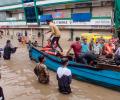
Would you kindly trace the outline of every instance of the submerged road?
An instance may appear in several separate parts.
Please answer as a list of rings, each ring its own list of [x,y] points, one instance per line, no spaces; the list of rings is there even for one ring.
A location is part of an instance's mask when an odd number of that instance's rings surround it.
[[[83,82],[74,80],[73,78],[73,81],[71,85],[72,91],[73,93],[69,95],[64,95],[60,94],[57,90],[57,86],[56,75],[54,72],[50,71],[50,83],[49,85],[45,85],[38,83],[37,79],[33,72],[33,70],[36,64],[34,63],[36,62],[31,61],[28,56],[27,48],[18,43],[16,39],[15,39],[11,42],[16,46],[18,46],[18,49],[16,53],[12,55],[12,57],[10,61],[4,61],[2,57],[0,60],[0,70],[2,77],[0,81],[0,86],[2,86],[6,100],[120,100],[120,92],[115,91],[99,86]],[[0,40],[0,47],[3,47],[5,44],[7,38],[5,38]]]

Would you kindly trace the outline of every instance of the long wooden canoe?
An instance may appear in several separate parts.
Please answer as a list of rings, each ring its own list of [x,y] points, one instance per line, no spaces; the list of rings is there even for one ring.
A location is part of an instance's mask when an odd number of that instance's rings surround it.
[[[71,69],[73,77],[79,80],[84,80],[84,81],[93,83],[107,87],[114,89],[120,90],[120,72],[115,70],[109,69],[98,68],[91,66],[83,64],[79,64],[75,62],[71,61],[69,61],[68,68]],[[30,54],[30,58],[35,60],[38,61],[38,57],[44,55],[46,57],[46,61],[45,63],[49,69],[54,70],[52,71],[56,71],[59,66],[61,66],[61,58],[55,57],[57,56],[50,55],[44,52],[40,51],[37,49],[33,47],[32,47],[29,53]]]

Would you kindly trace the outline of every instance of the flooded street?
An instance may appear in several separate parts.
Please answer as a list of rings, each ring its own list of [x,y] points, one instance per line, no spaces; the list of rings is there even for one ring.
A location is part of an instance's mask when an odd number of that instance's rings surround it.
[[[38,82],[36,77],[33,72],[33,70],[36,64],[35,63],[35,62],[30,60],[28,56],[27,48],[18,43],[17,40],[13,39],[15,40],[11,40],[14,45],[17,46],[18,46],[17,52],[14,54],[12,56],[10,61],[4,61],[2,57],[0,60],[0,70],[2,77],[0,81],[0,85],[2,86],[6,100],[120,100],[120,92],[115,91],[99,86],[83,82],[74,80],[74,78],[72,83],[71,85],[73,94],[68,95],[64,95],[60,94],[57,90],[57,86],[56,75],[54,72],[50,71],[50,84],[48,85],[43,85],[39,83]],[[0,47],[3,47],[5,44],[7,38],[5,38],[0,40]]]

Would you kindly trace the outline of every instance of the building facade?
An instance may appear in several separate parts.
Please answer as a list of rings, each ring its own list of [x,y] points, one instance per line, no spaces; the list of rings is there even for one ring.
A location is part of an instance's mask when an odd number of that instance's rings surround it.
[[[107,35],[107,34],[111,35],[112,33],[111,29],[112,29],[114,25],[114,20],[113,22],[114,16],[114,0],[56,0],[21,0],[15,0],[9,1],[11,0],[5,0],[5,2],[1,3],[0,8],[0,26],[2,30],[3,28],[5,32],[8,32],[9,30],[13,33],[15,33],[22,30],[23,33],[26,29],[30,34],[30,32],[34,33],[38,33],[38,31],[45,33],[43,32],[49,29],[47,25],[41,25],[40,21],[39,16],[44,15],[50,14],[54,17],[53,18],[54,23],[60,27],[63,35],[64,37],[62,38],[67,39],[65,38],[72,40],[75,38],[73,37],[79,36],[82,34],[87,33],[91,33],[89,34],[95,33]],[[90,21],[83,22],[85,21],[74,22],[72,18],[72,14],[76,14],[77,13],[90,13],[92,16],[90,20]]]

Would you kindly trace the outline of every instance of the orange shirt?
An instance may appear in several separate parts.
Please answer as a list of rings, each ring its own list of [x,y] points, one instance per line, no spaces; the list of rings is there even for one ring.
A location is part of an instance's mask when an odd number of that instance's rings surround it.
[[[108,54],[112,54],[113,52],[113,47],[111,43],[111,45],[108,43],[107,42],[104,46],[104,52]]]

